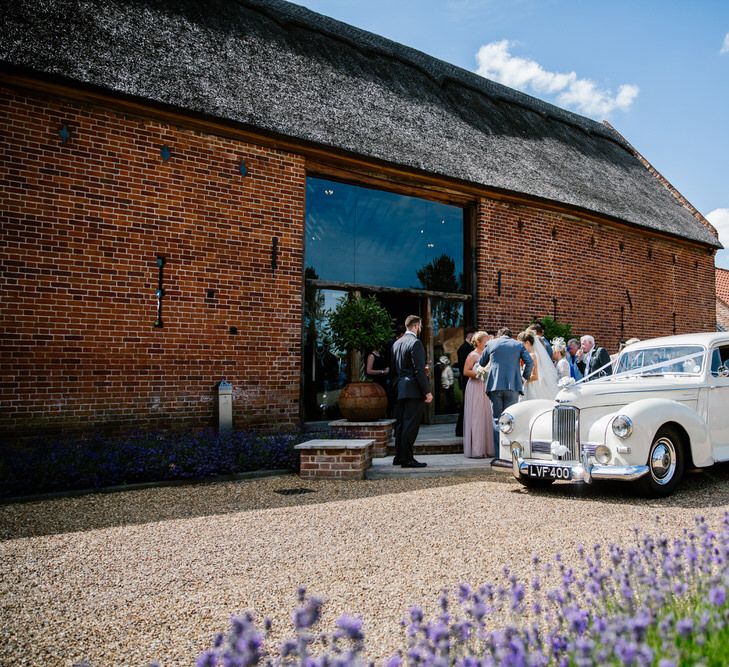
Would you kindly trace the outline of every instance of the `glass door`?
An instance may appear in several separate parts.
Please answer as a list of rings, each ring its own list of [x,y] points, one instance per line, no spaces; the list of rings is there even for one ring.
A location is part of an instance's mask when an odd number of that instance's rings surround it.
[[[346,295],[345,291],[318,288],[308,283],[305,289],[304,325],[304,338],[303,342],[304,354],[303,409],[305,421],[328,421],[340,418],[337,402],[341,390],[347,383],[348,374],[346,353],[336,349],[326,329],[327,316],[326,311],[335,307],[337,300]]]

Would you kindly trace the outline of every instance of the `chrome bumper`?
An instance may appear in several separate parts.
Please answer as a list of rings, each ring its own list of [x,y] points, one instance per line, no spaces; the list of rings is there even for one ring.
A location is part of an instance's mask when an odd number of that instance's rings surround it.
[[[571,471],[571,481],[590,483],[594,480],[608,480],[631,481],[637,480],[648,473],[649,469],[647,465],[619,466],[608,466],[590,463],[590,457],[586,451],[582,452],[581,461],[563,461],[535,459],[522,459],[522,448],[517,446],[512,448],[512,465],[513,473],[516,478],[527,477],[529,464],[553,467],[568,467]]]

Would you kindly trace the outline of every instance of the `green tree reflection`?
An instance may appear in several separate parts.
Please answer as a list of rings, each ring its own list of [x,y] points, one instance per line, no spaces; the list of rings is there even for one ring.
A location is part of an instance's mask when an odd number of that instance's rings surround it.
[[[460,292],[459,280],[456,276],[455,261],[449,255],[444,254],[433,260],[417,271],[417,276],[423,288],[427,290],[454,293]],[[460,303],[440,299],[433,303],[433,318],[439,328],[459,326],[460,314]]]

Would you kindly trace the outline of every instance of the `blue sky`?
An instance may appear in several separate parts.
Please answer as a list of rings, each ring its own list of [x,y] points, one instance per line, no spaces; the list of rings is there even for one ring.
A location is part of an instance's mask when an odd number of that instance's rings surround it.
[[[584,0],[297,0],[297,4],[420,50],[599,121],[607,119],[702,213],[719,229],[721,242],[729,248],[729,0],[606,0],[599,2]],[[729,249],[717,253],[716,265],[729,270]]]

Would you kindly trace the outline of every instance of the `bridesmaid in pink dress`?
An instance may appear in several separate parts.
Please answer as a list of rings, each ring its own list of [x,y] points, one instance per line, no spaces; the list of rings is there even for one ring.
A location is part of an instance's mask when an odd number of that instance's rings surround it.
[[[474,370],[477,363],[488,341],[488,333],[483,331],[477,331],[472,338],[474,349],[468,356],[464,365],[464,374],[469,378],[466,387],[464,395],[464,434],[463,438],[464,456],[469,458],[495,457],[492,410],[490,401],[485,392],[485,383],[483,377],[479,378]]]

